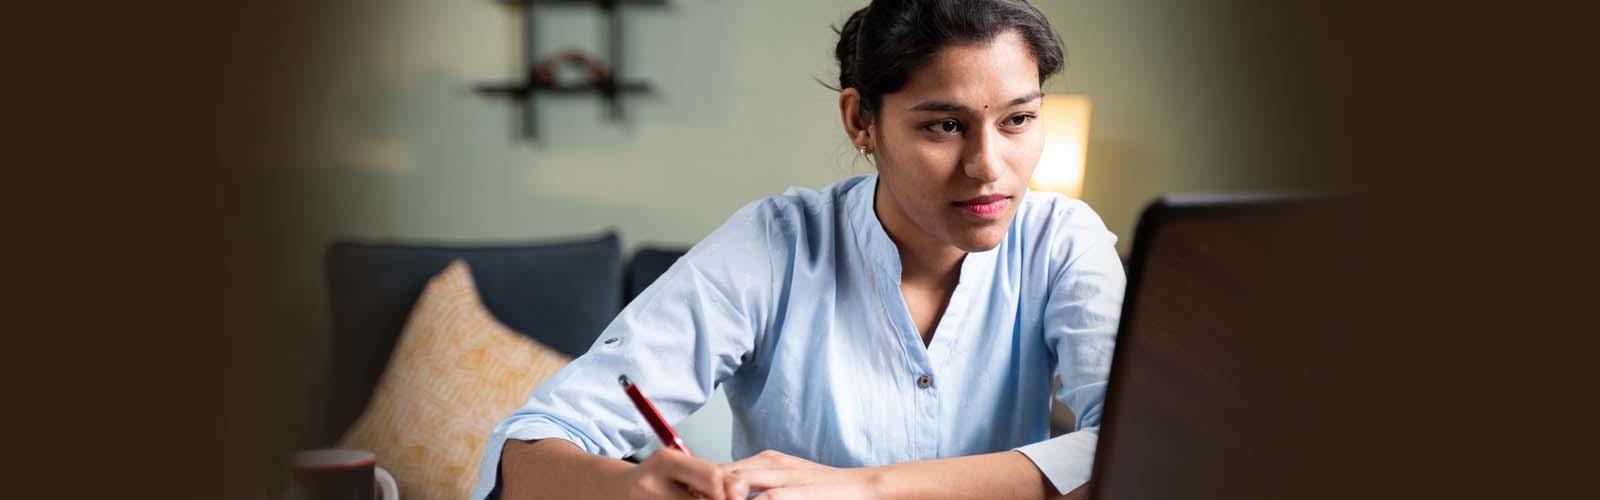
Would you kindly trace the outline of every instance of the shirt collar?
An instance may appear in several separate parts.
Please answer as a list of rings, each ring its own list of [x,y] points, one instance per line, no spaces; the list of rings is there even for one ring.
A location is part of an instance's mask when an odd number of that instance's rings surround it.
[[[875,174],[868,174],[847,193],[845,200],[848,218],[853,228],[859,251],[880,280],[893,285],[897,290],[901,276],[902,268],[897,246],[887,234],[876,214],[874,202],[879,176]],[[996,256],[1002,248],[1006,247],[1016,223],[1014,218],[1006,236],[997,248],[981,252],[970,252],[962,263],[958,285],[971,282],[976,278],[992,272]]]

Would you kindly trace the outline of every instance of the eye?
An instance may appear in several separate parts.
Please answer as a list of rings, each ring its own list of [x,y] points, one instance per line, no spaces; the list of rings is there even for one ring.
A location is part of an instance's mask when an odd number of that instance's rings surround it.
[[[952,119],[943,119],[926,124],[923,128],[928,131],[935,134],[948,135],[959,133],[961,129],[961,125],[959,121]]]
[[[1009,117],[1002,122],[1002,125],[1011,128],[1021,128],[1027,126],[1037,118],[1037,116],[1032,114],[1020,114]]]

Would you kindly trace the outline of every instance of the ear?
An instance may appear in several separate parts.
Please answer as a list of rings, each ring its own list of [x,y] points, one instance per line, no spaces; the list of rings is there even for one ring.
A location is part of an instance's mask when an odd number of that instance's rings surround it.
[[[853,144],[852,147],[859,149],[865,146],[866,152],[871,153],[875,148],[875,144],[871,129],[871,118],[862,112],[860,92],[852,86],[841,91],[839,101],[842,122],[847,136]]]

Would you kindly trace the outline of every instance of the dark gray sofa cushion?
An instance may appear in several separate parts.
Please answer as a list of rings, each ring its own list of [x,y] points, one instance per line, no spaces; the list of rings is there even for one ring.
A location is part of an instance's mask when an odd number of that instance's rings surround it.
[[[329,248],[325,262],[332,312],[332,332],[330,388],[324,423],[324,442],[333,443],[364,410],[409,315],[428,280],[456,258],[464,259],[470,266],[481,297],[491,314],[513,329],[574,357],[583,354],[618,312],[624,295],[619,242],[615,234],[608,233],[596,239],[520,245],[471,245],[449,246],[340,242]]]
[[[624,305],[628,304],[686,253],[687,249],[671,248],[640,248],[634,254],[627,265],[625,277],[626,287]]]

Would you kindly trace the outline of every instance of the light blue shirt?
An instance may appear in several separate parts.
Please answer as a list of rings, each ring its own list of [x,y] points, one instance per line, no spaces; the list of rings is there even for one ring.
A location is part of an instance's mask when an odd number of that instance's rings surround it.
[[[924,345],[901,294],[899,253],[877,218],[873,204],[877,176],[850,177],[820,190],[796,189],[746,205],[692,249],[622,311],[586,352],[538,387],[523,406],[497,424],[489,438],[472,498],[484,498],[494,487],[504,440],[565,439],[590,453],[624,458],[657,439],[616,382],[621,373],[636,381],[669,422],[676,423],[703,406],[719,385],[725,390],[732,414],[732,453],[736,460],[770,449],[835,467],[864,467],[1016,449],[1029,457],[1060,492],[1070,491],[1088,480],[1125,282],[1113,235],[1085,203],[1052,193],[1027,192],[1003,240],[996,249],[968,254],[961,264],[959,280],[929,345]],[[1053,396],[1076,414],[1076,431],[1053,438],[1049,436],[1052,375],[1063,382]]]

